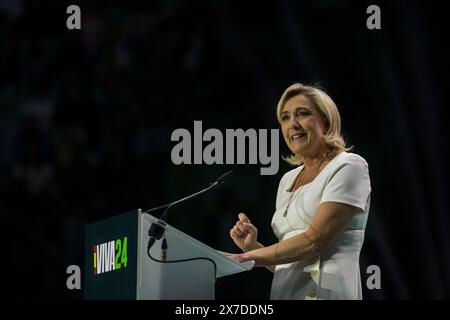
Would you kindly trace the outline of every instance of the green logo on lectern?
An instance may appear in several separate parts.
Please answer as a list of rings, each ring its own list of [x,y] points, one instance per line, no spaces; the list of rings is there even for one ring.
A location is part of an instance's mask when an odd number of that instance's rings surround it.
[[[121,239],[114,240],[93,246],[93,261],[94,275],[112,271],[127,267],[127,236]]]

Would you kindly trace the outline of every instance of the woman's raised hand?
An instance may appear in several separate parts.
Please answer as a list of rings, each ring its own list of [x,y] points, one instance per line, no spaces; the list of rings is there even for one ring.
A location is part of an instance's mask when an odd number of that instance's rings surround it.
[[[230,236],[238,247],[245,252],[251,250],[255,249],[257,245],[257,229],[250,221],[247,216],[243,213],[238,213],[238,219],[239,219],[230,231]]]

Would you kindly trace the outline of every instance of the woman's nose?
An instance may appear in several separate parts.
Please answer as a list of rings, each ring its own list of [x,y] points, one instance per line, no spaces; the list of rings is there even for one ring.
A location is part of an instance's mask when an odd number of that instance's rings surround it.
[[[297,118],[295,117],[291,117],[291,119],[289,121],[289,128],[296,129],[296,130],[300,128],[301,128],[301,126]]]

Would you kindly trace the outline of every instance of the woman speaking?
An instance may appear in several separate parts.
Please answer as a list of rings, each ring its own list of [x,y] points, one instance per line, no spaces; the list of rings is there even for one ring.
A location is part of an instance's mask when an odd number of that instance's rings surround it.
[[[370,204],[370,196],[371,188],[367,162],[360,156],[349,152],[341,135],[341,119],[335,103],[324,91],[316,87],[296,83],[287,88],[278,103],[277,116],[286,143],[293,154],[285,159],[296,167],[281,178],[276,199],[276,209],[272,221],[272,229],[280,242],[265,247],[257,241],[257,229],[243,212],[238,215],[238,220],[230,231],[230,235],[235,243],[245,253],[229,255],[239,262],[254,260],[257,266],[264,266],[274,272],[270,299],[362,299],[362,294],[359,261]]]

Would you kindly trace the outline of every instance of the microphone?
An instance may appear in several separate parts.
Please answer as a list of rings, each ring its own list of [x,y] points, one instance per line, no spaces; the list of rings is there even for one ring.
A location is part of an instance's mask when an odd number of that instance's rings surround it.
[[[216,179],[216,180],[208,185],[208,187],[194,194],[174,202],[166,204],[144,211],[143,213],[148,213],[156,211],[161,209],[165,209],[172,205],[185,201],[202,193],[216,188],[223,184],[229,177],[233,172],[233,170],[230,170]]]
[[[206,192],[217,188],[221,186],[230,177],[234,170],[230,170],[224,174],[219,177],[205,188],[195,193],[173,202],[157,207],[147,210],[142,213],[149,213],[161,209],[166,209],[163,213],[160,218],[163,225],[165,220],[166,222],[168,210],[177,204],[181,203],[197,196]],[[155,241],[161,239],[164,233],[164,227],[158,224],[152,223],[148,231],[149,239],[147,250],[150,250]]]
[[[215,181],[208,186],[208,187],[212,187],[212,189],[218,188],[221,185],[226,182],[226,180],[230,177],[233,172],[233,170],[230,170],[216,179],[216,181]]]

